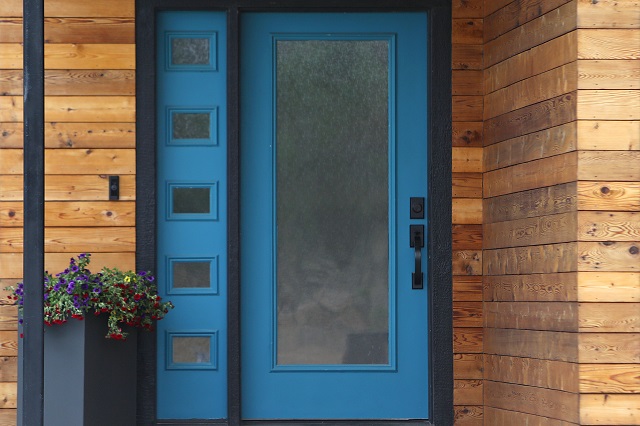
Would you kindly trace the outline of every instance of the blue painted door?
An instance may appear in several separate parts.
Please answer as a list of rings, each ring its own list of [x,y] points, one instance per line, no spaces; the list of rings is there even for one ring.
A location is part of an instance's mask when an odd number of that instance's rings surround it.
[[[246,419],[423,419],[429,417],[427,291],[411,287],[417,260],[425,271],[427,254],[411,247],[410,225],[427,225],[427,218],[411,218],[410,197],[426,197],[427,187],[427,16],[421,13],[248,13],[241,16],[241,300],[242,416]]]
[[[174,302],[175,308],[163,321],[158,322],[157,381],[157,414],[159,419],[214,419],[227,417],[227,366],[226,353],[227,331],[227,230],[227,183],[226,12],[190,12],[172,11],[159,13],[157,20],[157,224],[157,274],[160,294]]]

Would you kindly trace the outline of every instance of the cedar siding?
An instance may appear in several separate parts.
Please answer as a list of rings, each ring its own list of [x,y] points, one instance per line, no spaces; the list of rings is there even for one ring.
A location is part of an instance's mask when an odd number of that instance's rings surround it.
[[[640,2],[636,0],[452,0],[452,192],[454,403],[456,425],[640,425]],[[63,268],[71,255],[84,251],[93,253],[93,269],[106,265],[135,268],[135,119],[136,115],[135,78],[134,1],[45,0],[45,199],[45,263],[51,272]],[[0,289],[15,283],[22,276],[22,170],[22,0],[1,0],[0,5]],[[17,398],[17,311],[0,294],[0,426],[15,425]],[[120,202],[108,201],[108,175],[120,175]]]

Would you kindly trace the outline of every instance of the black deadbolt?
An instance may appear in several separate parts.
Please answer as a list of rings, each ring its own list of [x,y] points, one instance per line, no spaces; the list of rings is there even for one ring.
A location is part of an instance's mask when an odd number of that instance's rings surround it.
[[[410,219],[424,219],[424,197],[410,197]]]

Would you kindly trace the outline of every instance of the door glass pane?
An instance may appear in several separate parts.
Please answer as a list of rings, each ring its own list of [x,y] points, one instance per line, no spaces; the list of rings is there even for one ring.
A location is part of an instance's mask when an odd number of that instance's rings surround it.
[[[210,212],[210,189],[207,187],[173,187],[173,205],[172,212],[181,214],[190,213],[202,214]]]
[[[174,336],[172,342],[173,346],[172,361],[174,363],[211,363],[211,352],[210,345],[211,341],[210,337],[178,337]]]
[[[277,299],[277,365],[319,364],[388,364],[389,302],[389,223],[388,212],[389,156],[389,106],[389,42],[385,40],[278,40],[277,45],[276,99]]]
[[[184,261],[172,263],[173,269],[172,284],[173,288],[178,288],[182,289],[189,288],[207,288],[211,287],[210,279],[211,275],[211,262],[195,261],[190,262]]]
[[[209,55],[210,53],[209,38],[174,38],[172,41],[172,47],[171,51],[172,55],[171,63],[175,65],[204,65],[209,64],[210,60]]]

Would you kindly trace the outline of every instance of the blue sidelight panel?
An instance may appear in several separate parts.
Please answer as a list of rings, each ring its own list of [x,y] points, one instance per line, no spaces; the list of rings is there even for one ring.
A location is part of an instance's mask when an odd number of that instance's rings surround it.
[[[157,15],[157,187],[158,200],[157,259],[157,273],[161,295],[174,303],[175,309],[163,320],[158,323],[158,408],[158,419],[221,419],[227,417],[227,303],[226,298],[227,266],[227,185],[226,12],[203,12],[165,11]]]

